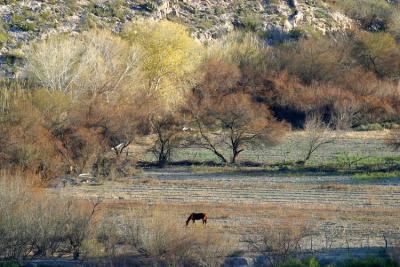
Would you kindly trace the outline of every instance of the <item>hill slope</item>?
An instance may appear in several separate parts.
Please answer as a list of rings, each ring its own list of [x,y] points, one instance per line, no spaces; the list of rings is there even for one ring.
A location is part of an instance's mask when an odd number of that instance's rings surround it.
[[[277,0],[271,1],[254,0],[250,1],[228,0],[160,0],[156,1],[134,0],[108,0],[69,0],[65,1],[55,0],[40,1],[32,0],[0,0],[0,15],[2,19],[2,29],[0,29],[0,47],[3,54],[24,44],[36,38],[42,38],[49,34],[57,32],[79,32],[96,25],[106,27],[118,31],[128,22],[137,18],[146,17],[158,20],[166,18],[187,25],[193,35],[203,41],[218,37],[236,28],[246,28],[253,31],[268,32],[288,32],[295,29],[306,31],[316,30],[323,33],[344,30],[352,27],[352,21],[342,14],[334,10],[322,2],[306,0]]]

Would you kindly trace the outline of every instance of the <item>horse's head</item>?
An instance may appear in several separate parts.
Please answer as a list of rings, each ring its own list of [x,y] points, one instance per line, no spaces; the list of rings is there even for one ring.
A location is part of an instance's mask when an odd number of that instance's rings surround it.
[[[193,216],[193,212],[188,218],[186,222],[186,226],[188,226],[189,223]]]

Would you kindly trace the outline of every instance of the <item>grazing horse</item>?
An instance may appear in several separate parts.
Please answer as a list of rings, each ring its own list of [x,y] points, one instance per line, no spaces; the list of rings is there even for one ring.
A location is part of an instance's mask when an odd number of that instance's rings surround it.
[[[205,225],[206,227],[208,217],[207,213],[191,213],[191,214],[188,218],[186,222],[186,225],[187,227],[190,221],[191,219],[194,224],[196,220],[202,220],[203,225]]]

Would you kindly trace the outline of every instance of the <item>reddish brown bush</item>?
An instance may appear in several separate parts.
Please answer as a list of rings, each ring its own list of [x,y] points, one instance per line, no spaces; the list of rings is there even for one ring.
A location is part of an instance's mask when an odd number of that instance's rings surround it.
[[[40,175],[44,181],[59,173],[61,160],[53,146],[53,137],[51,133],[45,126],[45,120],[42,115],[30,101],[22,99],[18,99],[13,102],[6,111],[1,114],[0,127],[0,143],[1,149],[0,166],[4,168],[19,169],[36,173]]]

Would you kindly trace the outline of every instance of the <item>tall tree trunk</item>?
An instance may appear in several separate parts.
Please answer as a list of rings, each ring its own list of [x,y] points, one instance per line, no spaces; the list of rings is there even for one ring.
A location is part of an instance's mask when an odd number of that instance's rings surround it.
[[[160,143],[161,145],[158,157],[158,166],[161,168],[163,168],[165,165],[167,161],[167,157],[168,157],[165,146],[166,145],[164,141],[161,138]]]
[[[235,164],[236,162],[236,160],[239,155],[243,150],[233,149],[232,152],[231,164]]]
[[[240,149],[241,144],[241,140],[238,138],[231,137],[231,143],[232,153],[231,164],[235,164],[236,162],[236,160],[240,153],[243,152],[243,149]]]
[[[227,161],[225,157],[219,152],[215,149],[212,149],[213,153],[224,163],[227,163]]]

